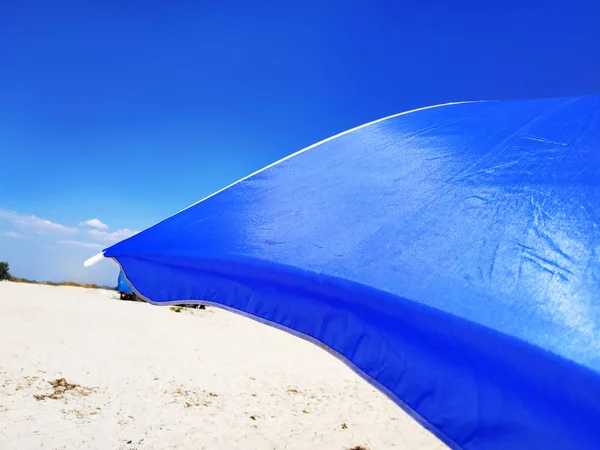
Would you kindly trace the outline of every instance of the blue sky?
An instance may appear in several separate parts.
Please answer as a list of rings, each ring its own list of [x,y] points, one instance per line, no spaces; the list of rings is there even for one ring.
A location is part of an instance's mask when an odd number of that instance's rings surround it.
[[[68,279],[115,284],[116,270],[109,262],[84,270],[82,261],[110,243],[151,225],[216,190],[280,158],[338,132],[393,113],[446,101],[548,97],[600,93],[600,5],[592,1],[506,1],[501,2],[441,1],[219,2],[14,2],[0,6],[0,260],[9,260],[14,275],[40,279]]]

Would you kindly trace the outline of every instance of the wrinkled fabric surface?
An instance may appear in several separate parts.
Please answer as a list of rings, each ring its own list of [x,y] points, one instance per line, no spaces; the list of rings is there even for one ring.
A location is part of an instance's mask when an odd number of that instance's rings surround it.
[[[469,449],[600,449],[600,96],[574,98],[453,104],[410,112],[356,129],[276,164],[106,250],[104,255],[116,260],[137,292],[156,304],[187,303],[195,299],[224,306],[320,343],[383,391],[451,447]]]

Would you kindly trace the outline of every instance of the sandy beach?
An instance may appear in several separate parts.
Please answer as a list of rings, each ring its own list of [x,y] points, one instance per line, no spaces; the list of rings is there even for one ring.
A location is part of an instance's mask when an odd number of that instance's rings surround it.
[[[120,301],[112,291],[0,282],[0,445],[1,449],[311,449],[343,450],[361,446],[370,450],[393,449],[445,449],[443,445],[383,395],[322,349],[286,333],[219,309],[173,311],[168,307],[157,307],[145,303]]]

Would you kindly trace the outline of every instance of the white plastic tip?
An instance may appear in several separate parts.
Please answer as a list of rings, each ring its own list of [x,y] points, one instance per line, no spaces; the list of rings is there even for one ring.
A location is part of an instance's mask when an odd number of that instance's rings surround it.
[[[96,264],[104,259],[104,255],[103,253],[99,253],[85,261],[84,264],[85,267],[90,267]]]

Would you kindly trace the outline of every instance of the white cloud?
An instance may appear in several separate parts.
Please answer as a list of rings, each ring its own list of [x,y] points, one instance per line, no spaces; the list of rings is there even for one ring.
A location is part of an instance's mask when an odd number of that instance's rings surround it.
[[[127,229],[123,229],[112,232],[98,230],[92,229],[94,230],[89,230],[89,234],[95,239],[101,242],[113,243],[121,241],[132,236],[139,232]]]
[[[66,245],[81,247],[86,248],[102,250],[103,248],[102,244],[78,241],[72,240],[60,240],[56,243]]]
[[[14,211],[0,210],[0,221],[3,220],[11,223],[18,228],[30,230],[39,234],[74,234],[78,232],[77,228],[69,227],[43,219],[33,215],[26,215],[15,212]]]
[[[6,232],[3,234],[7,237],[15,239],[24,239],[27,237],[17,232],[15,232],[9,231],[11,232]]]
[[[14,239],[5,239],[0,231],[0,261],[9,261],[11,274],[15,276],[35,280],[66,281],[73,281],[81,283],[92,283],[103,285],[115,286],[119,269],[115,265],[106,261],[91,268],[85,268],[82,263],[88,257],[100,251],[97,247],[92,248],[74,244],[60,244],[56,241],[63,239],[67,240],[73,238],[69,236],[58,237],[50,236],[33,239],[18,240]],[[85,238],[74,238],[89,244],[94,244],[93,240],[89,239],[86,232]],[[96,242],[97,246],[102,244]]]
[[[86,226],[101,230],[106,230],[108,229],[108,225],[103,223],[98,219],[94,218],[81,223],[80,225],[82,226]]]

